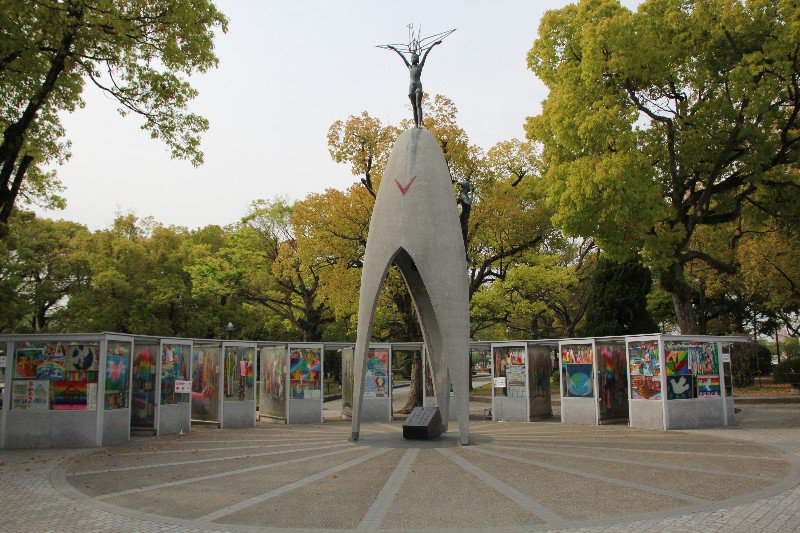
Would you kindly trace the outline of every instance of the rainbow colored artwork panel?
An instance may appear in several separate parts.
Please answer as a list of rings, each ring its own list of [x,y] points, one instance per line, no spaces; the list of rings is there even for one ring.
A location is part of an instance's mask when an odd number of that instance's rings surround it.
[[[661,372],[658,341],[650,342],[633,342],[629,344],[629,354],[630,372],[631,376],[637,375],[642,376],[659,377]]]
[[[563,345],[561,351],[561,358],[562,364],[593,364],[593,347],[589,344],[577,344],[575,345]]]
[[[366,376],[364,386],[364,397],[384,398],[389,396],[388,387],[388,382],[385,376]]]
[[[106,371],[105,386],[104,409],[118,409],[127,408],[128,404],[129,362],[129,355],[106,355]]]
[[[364,397],[388,397],[389,393],[388,384],[389,380],[388,375],[389,355],[387,350],[376,349],[368,352],[366,363],[364,387]]]
[[[495,348],[495,377],[501,377],[506,375],[506,367],[514,365],[525,365],[525,349],[520,347],[506,346],[508,347],[499,347]]]
[[[294,381],[303,382],[316,389],[321,389],[321,351],[317,348],[292,348],[290,355],[290,379]]]
[[[720,380],[719,376],[697,376],[697,397],[711,397],[720,396]]]
[[[713,342],[708,342],[704,343],[692,343],[689,349],[690,366],[693,373],[698,376],[703,375],[718,375],[719,371],[718,361],[717,344]]]
[[[684,375],[691,374],[691,369],[689,365],[689,347],[682,343],[670,342],[666,342],[665,347],[666,371],[668,375]]]
[[[56,410],[86,410],[88,406],[88,383],[83,381],[55,381],[53,384],[53,408]]]

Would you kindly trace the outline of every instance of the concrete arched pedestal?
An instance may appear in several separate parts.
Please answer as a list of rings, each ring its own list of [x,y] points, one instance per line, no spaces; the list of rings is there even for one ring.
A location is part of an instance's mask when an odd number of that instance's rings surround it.
[[[468,444],[469,308],[465,252],[449,170],[436,138],[425,129],[411,128],[399,137],[391,153],[375,203],[367,243],[362,274],[354,374],[353,423],[352,438],[358,440],[363,393],[364,366],[376,304],[389,268],[395,264],[403,275],[420,319],[423,336],[430,358],[438,404],[446,432],[450,407],[456,411],[459,425],[459,439],[462,444]],[[454,393],[451,404],[449,393],[451,385]]]

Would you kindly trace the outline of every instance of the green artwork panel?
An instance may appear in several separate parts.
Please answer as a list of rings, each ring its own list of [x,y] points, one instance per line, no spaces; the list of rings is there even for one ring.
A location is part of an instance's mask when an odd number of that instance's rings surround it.
[[[110,410],[127,408],[129,404],[129,388],[131,357],[131,349],[132,347],[130,342],[108,341],[106,355],[104,410]]]

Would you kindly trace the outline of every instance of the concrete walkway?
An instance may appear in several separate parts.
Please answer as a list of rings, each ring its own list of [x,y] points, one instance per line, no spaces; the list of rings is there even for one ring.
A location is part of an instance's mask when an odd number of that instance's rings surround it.
[[[0,481],[4,489],[1,529],[35,531],[193,531],[314,530],[482,530],[515,531],[577,529],[584,531],[676,530],[699,531],[800,531],[800,405],[744,405],[736,428],[679,432],[636,430],[623,426],[590,427],[563,425],[555,421],[524,424],[502,424],[473,420],[471,447],[455,446],[455,434],[435,442],[417,443],[402,440],[400,423],[364,424],[361,442],[348,443],[349,425],[342,422],[290,427],[266,424],[244,430],[198,430],[184,436],[138,438],[128,444],[100,450],[0,451]]]

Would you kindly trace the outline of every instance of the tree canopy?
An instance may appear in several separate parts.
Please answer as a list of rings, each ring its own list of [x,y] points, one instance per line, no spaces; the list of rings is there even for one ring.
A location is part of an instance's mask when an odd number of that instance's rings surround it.
[[[55,207],[64,203],[58,195],[60,187],[54,173],[46,170],[50,164],[63,162],[69,155],[69,142],[65,139],[59,113],[84,106],[82,95],[87,82],[118,102],[120,113],[140,116],[144,130],[167,145],[174,157],[187,159],[196,165],[203,161],[198,136],[209,127],[207,120],[189,111],[188,102],[197,95],[187,79],[192,73],[203,72],[217,64],[213,43],[215,29],[227,30],[227,18],[208,0],[157,0],[144,2],[136,0],[38,0],[34,2],[19,0],[0,0],[0,95],[0,132],[0,223],[5,224],[18,197]]]
[[[776,195],[797,193],[800,183],[798,176],[800,93],[800,33],[798,5],[791,2],[721,0],[693,1],[647,0],[633,13],[615,0],[585,0],[545,14],[539,28],[539,36],[528,55],[529,66],[550,90],[541,114],[527,120],[528,138],[542,145],[543,189],[554,211],[554,223],[572,236],[594,237],[605,252],[622,259],[642,250],[646,261],[653,267],[661,287],[671,293],[678,322],[683,333],[703,332],[696,306],[698,291],[686,271],[697,262],[720,273],[733,274],[739,269],[735,254],[740,238],[760,222],[748,212],[763,211],[774,217],[782,214],[769,204]],[[715,248],[705,247],[704,230],[725,225],[727,239]]]

